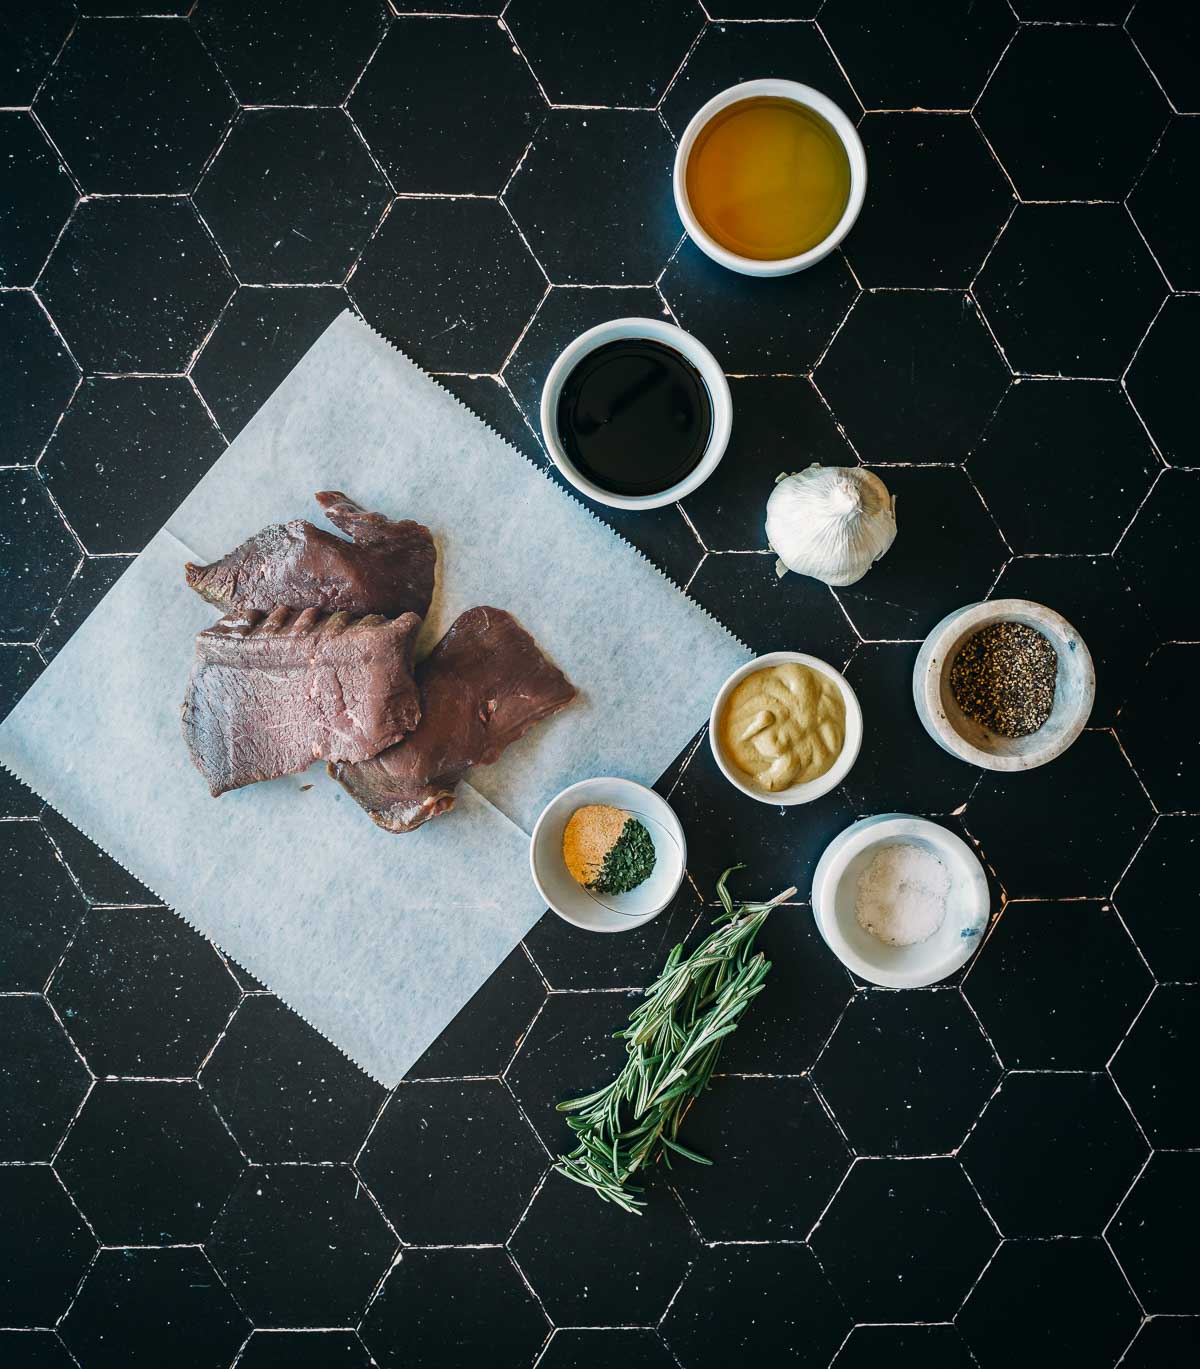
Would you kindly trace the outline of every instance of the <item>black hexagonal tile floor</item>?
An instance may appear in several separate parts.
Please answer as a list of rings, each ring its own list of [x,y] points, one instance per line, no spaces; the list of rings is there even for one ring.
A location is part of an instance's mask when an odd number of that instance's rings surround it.
[[[283,1004],[269,995],[251,995],[241,1004],[200,1074],[203,1086],[251,1161],[351,1161],[383,1102],[386,1091],[361,1072],[345,1055]]]
[[[1127,391],[1162,454],[1169,464],[1184,467],[1200,464],[1196,454],[1195,436],[1188,419],[1189,409],[1185,398],[1190,379],[1187,361],[1190,341],[1200,323],[1200,299],[1193,295],[1169,297],[1140,347],[1126,375]]]
[[[87,378],[57,429],[39,465],[43,476],[89,553],[137,552],[143,548],[225,447],[190,383],[184,378]]]
[[[487,375],[442,374],[437,376],[437,383],[447,390],[528,460],[540,467],[545,467],[547,458],[538,433],[528,423],[514,396],[500,376]]]
[[[498,372],[544,293],[545,279],[502,206],[488,199],[398,199],[347,283],[350,296],[367,321],[397,343],[420,365],[435,371]]]
[[[927,1369],[973,1369],[974,1362],[956,1330],[950,1325],[864,1325],[855,1328],[833,1361],[832,1369],[875,1369],[882,1363],[925,1365]]]
[[[20,106],[29,104],[72,27],[75,17],[75,7],[67,0],[47,0],[44,4],[29,9],[11,10],[0,19],[0,106]]]
[[[706,1240],[803,1240],[828,1202],[851,1161],[845,1145],[806,1079],[730,1077],[715,1080],[710,1093],[688,1114],[679,1138],[688,1148],[711,1160],[711,1166],[673,1160],[671,1181]]]
[[[1148,1146],[1106,1073],[1013,1073],[1006,1077],[961,1151],[960,1158],[987,1209],[1006,1237],[1035,1237],[1099,1235],[1147,1157]]]
[[[1117,383],[1028,380],[1015,383],[1003,398],[994,419],[967,461],[967,468],[1014,552],[1041,554],[1102,553],[1111,551],[1162,468],[1141,426]],[[1022,472],[1019,483],[1012,479],[1015,470]]]
[[[58,603],[53,610],[38,641],[39,650],[48,662],[60,650],[129,565],[131,558],[123,556],[101,558],[87,557],[81,562]]]
[[[844,249],[859,281],[867,287],[968,287],[1003,224],[1014,200],[1011,187],[969,116],[911,113],[869,113],[859,127],[871,172],[870,193]]]
[[[1200,867],[1200,822],[1197,817],[1171,816],[1160,818],[1122,877],[1114,898],[1122,917],[1159,982],[1200,981],[1200,926],[1189,914],[1200,896],[1196,870]]]
[[[812,1075],[857,1153],[873,1155],[925,1155],[951,1152],[959,1146],[1000,1076],[999,1063],[962,998],[954,989],[915,993],[869,990],[855,996],[814,1068]]]
[[[1139,1309],[1107,1247],[1098,1239],[1046,1241],[1006,1241],[969,1296],[956,1322],[981,1369],[1001,1369],[1021,1359],[1028,1363],[1049,1364],[1064,1359],[1081,1364],[1113,1364],[1138,1327]]]
[[[21,822],[0,823],[0,867],[5,873],[6,903],[22,915],[0,919],[0,991],[40,993],[78,924],[85,905],[40,824]]]
[[[539,1191],[510,1242],[510,1249],[553,1322],[562,1326],[653,1325],[663,1315],[697,1252],[698,1244],[681,1206],[663,1183],[655,1185],[642,1221],[554,1172]],[[613,1281],[604,1275],[615,1263],[637,1272],[635,1279]]]
[[[771,279],[742,276],[717,265],[689,240],[684,242],[661,275],[660,288],[681,326],[707,344],[727,371],[736,374],[806,374],[818,359],[859,293],[843,257],[837,252],[802,273]]]
[[[216,1039],[238,999],[240,990],[211,945],[167,910],[91,910],[47,993],[88,1063],[98,1075],[185,1077],[193,1075]]]
[[[0,162],[7,190],[0,212],[0,287],[32,285],[76,199],[75,189],[57,156],[27,112],[14,110],[0,112]]]
[[[36,112],[86,193],[188,193],[194,186],[209,154],[214,150],[238,107],[228,88],[191,26],[163,18],[81,18],[35,101]]]
[[[343,0],[335,8],[314,0],[259,0],[251,7],[234,0],[205,0],[192,14],[192,22],[241,101],[246,104],[340,104],[361,72],[386,29],[388,13],[384,0]]]
[[[973,290],[1014,372],[1114,379],[1122,374],[1166,292],[1166,284],[1123,206],[1108,204],[1019,204],[976,281]]]
[[[391,1271],[378,1297],[372,1303],[360,1329],[364,1341],[380,1369],[441,1369],[449,1362],[531,1364],[549,1331],[547,1322],[504,1251],[496,1249],[406,1251]]]
[[[1193,717],[1191,705],[1195,690],[1195,672],[1200,662],[1200,643],[1170,643],[1158,649],[1145,669],[1142,685],[1124,705],[1118,719],[1118,733],[1159,812],[1183,811],[1195,807],[1196,780],[1200,775],[1200,725]],[[1165,735],[1161,724],[1164,717],[1178,720],[1170,733]]]
[[[343,111],[331,109],[262,109],[244,111],[195,194],[195,203],[225,251],[239,280],[244,283],[341,283],[391,199],[390,188]]]
[[[347,107],[399,193],[497,194],[502,190],[547,109],[525,64],[502,29],[491,18],[403,17],[394,21]]]
[[[1127,28],[1178,112],[1200,113],[1200,99],[1197,95],[1200,79],[1200,33],[1194,13],[1167,0],[1137,0],[1128,16]]]
[[[355,1324],[398,1249],[396,1239],[351,1168],[340,1166],[283,1165],[247,1169],[214,1224],[206,1249],[218,1271],[256,1326],[333,1327]]]
[[[1193,182],[1200,174],[1200,126],[1195,119],[1177,118],[1172,121],[1128,201],[1130,210],[1145,235],[1158,262],[1175,291],[1200,289],[1200,255],[1191,226],[1182,215],[1177,193],[1179,185]]]
[[[1200,1354],[1200,1317],[1156,1316],[1144,1322],[1128,1351],[1120,1361],[1121,1369],[1188,1369]]]
[[[813,1234],[810,1244],[856,1321],[891,1322],[906,1317],[935,1322],[950,1320],[999,1241],[958,1163],[952,1159],[901,1160],[892,1158],[857,1161]]]
[[[4,594],[0,603],[0,638],[27,642],[36,638],[54,605],[58,601],[80,558],[80,551],[47,495],[46,490],[32,470],[0,469],[0,550],[4,563]]]
[[[38,458],[77,385],[78,371],[34,296],[23,291],[0,292],[0,405],[7,417],[4,455],[7,464],[33,464]]]
[[[557,284],[650,284],[656,279],[683,233],[670,194],[673,151],[671,140],[656,114],[649,111],[590,110],[553,110],[536,133],[526,156],[504,193],[504,200],[550,279]]]
[[[921,640],[943,617],[963,604],[984,599],[1006,557],[1006,549],[993,519],[963,471],[955,468],[881,467],[875,471],[897,500],[898,536],[890,549],[857,584],[835,591],[864,640]]]
[[[1160,477],[1117,549],[1117,561],[1138,598],[1163,637],[1178,640],[1200,639],[1200,603],[1189,588],[1194,540],[1195,516],[1200,516],[1200,473],[1169,470]]]
[[[46,1165],[0,1165],[0,1205],[6,1217],[0,1228],[0,1324],[7,1326],[52,1326],[66,1309],[96,1249],[96,1243],[53,1171]]]
[[[513,1230],[548,1162],[545,1154],[504,1085],[495,1079],[403,1084],[394,1093],[363,1149],[356,1166],[405,1242],[417,1245],[474,1245],[504,1242]]]
[[[0,1059],[0,1163],[49,1161],[86,1094],[90,1083],[89,1074],[44,998],[39,995],[0,995],[0,1036],[6,1044]]]
[[[963,992],[979,1016],[1007,1068],[1026,1069],[1102,1070],[1152,988],[1151,976],[1110,905],[1093,902],[1045,903],[1009,902],[963,982]]]
[[[20,644],[0,645],[0,721],[6,716],[36,680],[44,667],[44,662],[34,647]],[[0,791],[6,793],[20,786],[20,782],[6,772],[1,772]]]
[[[967,807],[966,823],[1012,898],[1107,897],[1150,825],[1153,809],[1111,733],[1085,730],[1067,752],[1048,765],[1022,773],[986,772]],[[1103,795],[1103,802],[1079,803],[1078,795]]]
[[[133,876],[52,808],[46,808],[42,815],[42,823],[88,903],[109,905],[157,903],[155,896]]]
[[[596,1329],[558,1330],[538,1362],[538,1369],[609,1369],[616,1364],[629,1369],[675,1369],[676,1363],[656,1332],[648,1330]]]
[[[371,1369],[372,1363],[362,1343],[353,1331],[280,1331],[262,1330],[252,1334],[236,1361],[237,1369]]]
[[[244,1316],[198,1248],[102,1250],[62,1325],[61,1334],[78,1361],[89,1364],[120,1364],[125,1369],[148,1369],[161,1363],[162,1346],[171,1345],[172,1364],[181,1369],[220,1369],[229,1362],[250,1329]]]
[[[662,1332],[683,1369],[722,1369],[733,1364],[748,1364],[825,1363],[847,1333],[851,1319],[810,1250],[803,1245],[714,1245],[703,1250],[663,1323]],[[738,1316],[730,1315],[730,1307],[738,1308]]]
[[[1131,189],[1170,113],[1160,89],[1123,30],[1117,27],[1049,24],[1022,28],[1003,56],[975,110],[977,120],[1013,179],[1022,200],[1120,200]],[[1090,96],[1095,82],[1121,92],[1121,98],[1098,108]]]
[[[1190,1085],[1193,1058],[1200,1047],[1200,985],[1159,985],[1112,1060],[1111,1073],[1155,1147],[1200,1148],[1200,1106]]]
[[[38,284],[38,292],[86,372],[182,372],[233,291],[234,284],[217,249],[203,229],[189,200],[174,198],[111,197],[82,201],[56,246]]]
[[[1108,1239],[1148,1313],[1200,1314],[1200,1303],[1194,1279],[1190,1278],[1192,1233],[1200,1213],[1200,1156],[1193,1152],[1160,1152],[1153,1156],[1109,1228]]]
[[[0,1331],[0,1359],[12,1369],[76,1369],[76,1361],[69,1355],[57,1333],[51,1331],[19,1330],[15,1331]]]
[[[195,1084],[152,1081],[100,1081],[92,1091],[55,1162],[59,1174],[101,1240],[105,1245],[162,1245],[201,1243],[245,1164],[233,1140]]]

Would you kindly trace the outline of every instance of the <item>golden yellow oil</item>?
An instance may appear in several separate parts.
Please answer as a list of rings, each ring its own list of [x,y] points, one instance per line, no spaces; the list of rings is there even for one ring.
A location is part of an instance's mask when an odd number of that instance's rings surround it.
[[[718,244],[741,256],[761,260],[777,260],[805,253],[829,236],[845,211],[850,192],[850,167],[845,148],[831,124],[814,110],[785,98],[757,97],[737,102],[718,112],[701,130],[688,157],[685,180],[688,201],[699,223]]]

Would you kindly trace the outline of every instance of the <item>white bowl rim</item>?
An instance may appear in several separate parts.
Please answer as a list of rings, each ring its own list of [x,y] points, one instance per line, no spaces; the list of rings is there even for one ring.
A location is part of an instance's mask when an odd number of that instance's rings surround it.
[[[633,510],[647,510],[675,503],[700,486],[715,470],[725,454],[732,427],[732,398],[727,377],[713,353],[693,335],[665,320],[628,316],[605,321],[581,333],[565,346],[547,373],[541,393],[540,422],[544,443],[558,470],[573,487],[588,498],[611,507]],[[558,396],[566,376],[583,356],[605,343],[631,337],[642,337],[657,341],[676,350],[697,369],[705,383],[712,406],[712,428],[705,451],[696,467],[682,480],[660,493],[637,496],[622,495],[608,490],[587,479],[571,462],[558,437],[556,418]]]
[[[529,860],[532,879],[547,907],[564,921],[583,930],[600,934],[621,934],[643,926],[666,910],[674,900],[686,877],[687,857],[686,836],[677,816],[666,799],[644,784],[623,776],[594,776],[574,783],[559,791],[547,802],[534,825],[529,842]],[[661,815],[660,819],[679,844],[680,856],[680,873],[669,898],[655,908],[639,916],[627,916],[625,925],[595,925],[570,915],[552,902],[539,876],[535,855],[541,830],[551,811],[561,802],[601,784],[618,783],[627,785],[647,796]]]
[[[840,785],[857,760],[862,745],[863,723],[860,703],[855,692],[843,674],[828,662],[808,653],[780,650],[757,657],[737,669],[726,679],[714,699],[709,720],[709,743],[716,763],[727,780],[744,794],[760,802],[775,806],[790,806],[813,801]],[[735,767],[724,758],[718,736],[720,718],[730,694],[741,681],[756,671],[787,663],[803,664],[810,667],[837,683],[841,691],[846,713],[846,733],[842,750],[829,770],[815,779],[777,792],[765,791],[740,778]]]
[[[688,235],[708,257],[729,269],[747,275],[767,277],[789,274],[808,268],[831,253],[843,241],[857,219],[865,197],[867,181],[866,154],[860,137],[852,121],[832,99],[807,84],[779,78],[762,78],[739,83],[714,95],[693,115],[680,138],[673,167],[672,183],[677,212]],[[720,245],[704,230],[692,211],[686,189],[686,164],[699,132],[722,108],[758,96],[772,96],[810,107],[832,125],[847,152],[851,174],[850,192],[844,212],[829,236],[805,252],[787,258],[767,259],[747,258]]]
[[[835,836],[825,848],[814,872],[811,895],[812,912],[820,934],[841,962],[861,978],[885,988],[921,988],[945,979],[968,961],[981,944],[991,910],[991,894],[980,859],[958,834],[930,819],[904,813],[886,813],[859,819]],[[953,950],[940,961],[930,963],[923,971],[897,972],[883,969],[862,957],[843,938],[834,915],[834,894],[847,867],[856,856],[873,846],[916,836],[963,858],[970,875],[964,896],[973,897],[979,913],[980,935],[958,938],[952,944]]]

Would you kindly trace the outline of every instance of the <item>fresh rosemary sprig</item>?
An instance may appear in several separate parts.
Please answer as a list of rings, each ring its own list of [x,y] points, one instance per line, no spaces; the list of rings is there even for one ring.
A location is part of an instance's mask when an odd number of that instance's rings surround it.
[[[717,890],[723,909],[712,932],[685,958],[682,944],[673,947],[660,975],[629,1018],[630,1025],[615,1035],[626,1040],[627,1061],[616,1079],[596,1093],[558,1104],[576,1138],[575,1150],[557,1160],[556,1170],[635,1215],[645,1203],[634,1195],[643,1191],[629,1181],[643,1168],[661,1159],[670,1167],[672,1153],[702,1164],[712,1163],[677,1140],[680,1123],[694,1100],[707,1088],[725,1038],[735,1030],[742,1012],[760,991],[771,963],[753,949],[754,940],[772,908],[797,892],[792,887],[766,903],[746,904],[736,910],[725,884],[736,865],[719,878]]]

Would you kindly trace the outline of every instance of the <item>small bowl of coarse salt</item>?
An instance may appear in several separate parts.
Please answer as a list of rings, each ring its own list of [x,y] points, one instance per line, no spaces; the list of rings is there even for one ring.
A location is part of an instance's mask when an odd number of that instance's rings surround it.
[[[871,983],[893,988],[917,988],[943,980],[963,965],[975,951],[989,922],[990,898],[986,877],[977,857],[959,836],[931,820],[892,812],[862,819],[844,830],[829,844],[817,865],[812,885],[812,907],[818,928],[830,948],[851,971]]]

